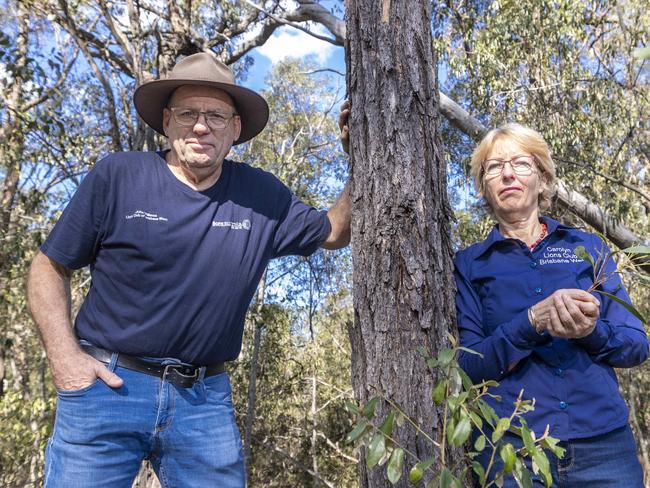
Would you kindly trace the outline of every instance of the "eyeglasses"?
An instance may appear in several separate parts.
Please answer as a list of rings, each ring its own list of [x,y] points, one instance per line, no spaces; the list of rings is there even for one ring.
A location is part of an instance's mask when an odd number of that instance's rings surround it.
[[[222,130],[226,128],[232,118],[238,115],[237,113],[226,114],[216,111],[199,111],[188,108],[174,107],[169,108],[175,121],[180,125],[185,127],[194,126],[198,121],[200,116],[203,115],[209,128],[213,130]]]
[[[509,160],[491,159],[485,160],[482,165],[484,176],[497,176],[501,175],[506,164],[509,163],[515,174],[522,176],[530,175],[534,172],[535,166],[535,158],[532,156],[519,155]]]

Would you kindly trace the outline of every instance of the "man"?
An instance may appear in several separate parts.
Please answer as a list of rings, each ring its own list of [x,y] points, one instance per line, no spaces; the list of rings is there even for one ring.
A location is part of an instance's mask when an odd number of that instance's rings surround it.
[[[347,189],[328,212],[318,211],[302,203],[270,173],[225,159],[233,144],[243,143],[258,134],[268,121],[268,107],[261,95],[235,84],[231,71],[206,52],[186,57],[175,66],[168,79],[146,83],[137,89],[133,99],[139,115],[153,128],[169,138],[169,152],[116,153],[103,159],[90,171],[31,265],[28,290],[29,305],[46,349],[59,399],[54,430],[46,451],[45,487],[130,487],[143,459],[150,459],[163,487],[242,487],[245,481],[241,442],[235,421],[224,362],[236,359],[240,351],[245,313],[269,259],[290,254],[309,255],[320,246],[332,250],[349,243],[350,207]],[[90,264],[92,284],[72,327],[70,305],[70,277],[73,270]]]

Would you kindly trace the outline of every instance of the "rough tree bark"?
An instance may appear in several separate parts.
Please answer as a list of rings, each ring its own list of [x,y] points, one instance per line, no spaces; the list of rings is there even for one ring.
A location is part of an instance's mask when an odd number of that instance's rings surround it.
[[[434,353],[447,346],[446,332],[454,325],[454,316],[450,226],[451,210],[447,199],[446,172],[439,136],[437,83],[434,56],[431,49],[430,4],[427,0],[348,0],[347,5],[347,47],[348,87],[351,104],[351,185],[353,209],[352,244],[355,322],[349,331],[352,347],[352,379],[356,397],[363,402],[374,396],[381,395],[396,402],[429,434],[437,430],[440,415],[430,398],[434,379],[417,351],[423,345]],[[399,443],[422,459],[435,456],[434,446],[405,426],[398,433]],[[360,487],[389,487],[384,469],[367,470],[363,452],[359,469]],[[406,472],[397,486],[407,486]],[[380,405],[378,416],[386,412],[386,405]]]

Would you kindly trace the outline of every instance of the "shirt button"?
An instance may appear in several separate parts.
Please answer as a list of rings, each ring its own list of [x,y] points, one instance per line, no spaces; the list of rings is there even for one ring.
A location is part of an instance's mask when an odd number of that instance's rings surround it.
[[[535,293],[539,295],[540,294],[542,293],[542,288],[540,287],[536,287],[534,290]]]
[[[530,263],[530,267],[534,269],[535,267],[536,269],[537,263],[535,261],[531,261]]]
[[[560,409],[564,410],[565,409],[569,406],[568,405],[566,402],[562,401],[559,404]]]
[[[555,371],[555,374],[558,376],[562,376],[563,372],[563,369],[559,368],[558,367]]]

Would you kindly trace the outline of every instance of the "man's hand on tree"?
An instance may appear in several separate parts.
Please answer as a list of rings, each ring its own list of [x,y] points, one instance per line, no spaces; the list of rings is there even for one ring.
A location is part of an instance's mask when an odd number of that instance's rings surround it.
[[[338,124],[341,132],[340,135],[340,139],[342,147],[346,154],[349,154],[349,130],[348,123],[350,112],[350,103],[348,99],[341,105]]]

